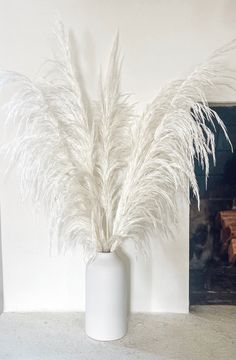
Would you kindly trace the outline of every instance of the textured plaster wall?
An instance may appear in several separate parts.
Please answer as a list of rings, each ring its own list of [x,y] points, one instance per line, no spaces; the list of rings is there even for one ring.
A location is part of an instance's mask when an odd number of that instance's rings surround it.
[[[123,84],[124,89],[135,94],[134,99],[140,102],[139,110],[155,96],[158,88],[168,80],[185,76],[214,49],[236,36],[236,5],[235,1],[200,0],[191,1],[131,0],[50,0],[27,0],[9,1],[0,0],[0,68],[11,69],[33,76],[38,70],[40,65],[50,54],[50,41],[51,27],[54,11],[59,9],[65,22],[71,29],[80,49],[79,58],[90,93],[94,96],[100,64],[104,64],[115,33],[119,27],[122,50],[124,55]],[[49,255],[49,244],[47,222],[42,211],[35,215],[30,204],[21,204],[19,194],[19,183],[14,173],[5,183],[1,182],[2,234],[4,293],[4,311],[84,310],[84,285],[85,265],[79,252],[65,257],[53,257]],[[151,244],[152,252],[151,261],[147,263],[140,257],[135,259],[131,244],[127,244],[125,249],[130,260],[131,288],[131,311],[155,311],[188,312],[188,221],[188,205],[180,198],[180,225],[168,242],[164,242],[157,233]],[[235,101],[235,96],[221,89],[209,95],[209,99],[216,101]]]

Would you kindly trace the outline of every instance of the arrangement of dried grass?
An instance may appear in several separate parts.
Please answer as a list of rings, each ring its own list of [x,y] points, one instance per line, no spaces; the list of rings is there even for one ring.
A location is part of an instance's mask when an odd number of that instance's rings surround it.
[[[18,128],[15,140],[4,147],[9,164],[15,164],[19,170],[23,193],[37,203],[43,204],[50,220],[51,233],[58,241],[59,249],[67,249],[80,243],[87,253],[98,251],[113,251],[128,238],[133,240],[139,249],[145,250],[149,234],[155,229],[168,232],[168,223],[175,221],[177,214],[176,193],[181,192],[188,197],[188,181],[199,202],[198,188],[194,170],[194,162],[196,158],[205,170],[207,179],[209,166],[209,156],[214,157],[214,122],[219,123],[229,141],[224,124],[215,112],[209,108],[205,93],[210,88],[234,81],[234,73],[222,68],[223,58],[236,48],[235,40],[214,52],[206,62],[198,67],[184,80],[174,81],[160,90],[157,96],[147,107],[142,116],[135,116],[134,107],[130,102],[129,96],[122,94],[120,88],[121,63],[118,36],[114,43],[105,79],[100,79],[98,100],[94,102],[84,96],[72,62],[68,33],[59,21],[55,33],[59,50],[58,58],[52,61],[40,77],[33,81],[23,75],[14,72],[0,71],[0,91],[11,83],[18,83],[18,91],[7,105],[7,113],[6,124],[13,122]]]

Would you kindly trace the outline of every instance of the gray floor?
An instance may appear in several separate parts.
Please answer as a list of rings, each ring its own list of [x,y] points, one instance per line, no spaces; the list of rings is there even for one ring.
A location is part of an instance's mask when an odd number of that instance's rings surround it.
[[[109,342],[97,342],[87,338],[84,332],[84,314],[76,313],[5,313],[0,316],[0,360],[83,360],[135,360],[149,360],[153,359],[170,360],[203,360],[207,359],[216,360],[231,360],[236,359],[236,307],[228,306],[203,306],[194,307],[189,315],[157,314],[133,314],[130,319],[128,335],[119,341]]]

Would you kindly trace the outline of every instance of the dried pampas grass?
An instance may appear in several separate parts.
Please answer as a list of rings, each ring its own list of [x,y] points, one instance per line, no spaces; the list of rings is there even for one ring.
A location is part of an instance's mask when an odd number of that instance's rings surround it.
[[[143,114],[137,117],[128,96],[121,93],[120,86],[121,62],[118,35],[115,40],[111,54],[106,76],[100,80],[98,100],[94,103],[85,96],[73,65],[68,33],[58,21],[55,33],[59,51],[58,57],[49,63],[49,70],[45,70],[42,76],[33,81],[21,74],[7,71],[0,71],[0,91],[13,82],[18,84],[18,91],[7,105],[6,124],[13,123],[18,128],[13,142],[4,147],[9,164],[16,164],[20,174],[22,193],[29,197],[36,203],[43,204],[50,220],[51,236],[58,240],[59,249],[68,249],[79,243],[88,254],[97,251],[113,251],[127,239],[133,239],[138,248],[145,251],[149,234],[155,229],[167,232],[169,226],[177,217],[176,192],[182,192],[188,199],[188,181],[199,202],[199,194],[194,169],[194,161],[198,159],[208,177],[210,155],[215,160],[214,123],[218,123],[229,140],[224,124],[215,112],[209,108],[206,97],[206,91],[218,85],[231,86],[235,79],[234,74],[226,69],[222,70],[223,59],[236,47],[235,41],[214,52],[206,62],[198,67],[184,80],[174,81],[159,91],[158,95],[146,108]]]

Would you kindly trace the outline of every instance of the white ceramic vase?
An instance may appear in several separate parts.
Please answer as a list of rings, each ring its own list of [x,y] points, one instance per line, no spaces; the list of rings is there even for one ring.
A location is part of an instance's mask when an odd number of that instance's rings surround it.
[[[85,325],[87,335],[94,339],[102,341],[116,340],[124,336],[127,330],[127,280],[126,276],[125,265],[120,257],[114,252],[106,253],[98,252],[95,257],[88,262],[86,269],[86,302]]]

